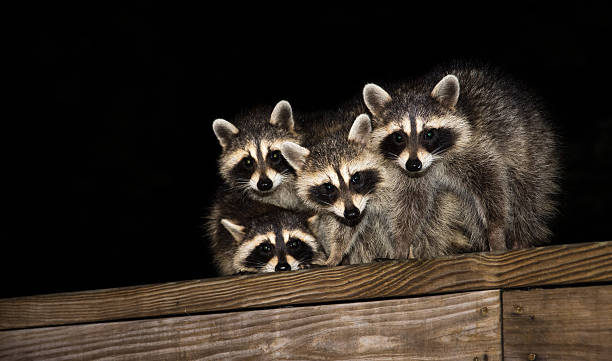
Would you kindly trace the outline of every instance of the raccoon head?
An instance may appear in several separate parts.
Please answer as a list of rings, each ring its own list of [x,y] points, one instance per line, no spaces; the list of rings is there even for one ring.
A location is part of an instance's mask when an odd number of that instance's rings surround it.
[[[470,127],[467,121],[455,108],[459,98],[460,89],[457,77],[453,75],[447,75],[435,85],[430,94],[404,93],[393,98],[382,88],[374,84],[368,84],[364,87],[363,94],[364,102],[374,117],[376,127],[372,137],[372,146],[386,158],[390,159],[406,171],[409,176],[421,176],[434,164],[443,158],[446,153],[463,147],[468,141],[470,134]]]
[[[302,216],[287,212],[277,213],[274,217],[264,216],[253,220],[248,228],[235,223],[227,219],[223,219],[221,223],[233,237],[237,245],[233,260],[234,270],[238,272],[272,272],[296,270],[308,268],[315,262],[320,263],[325,258],[316,239],[309,230]]]
[[[379,163],[375,154],[368,151],[365,147],[369,140],[372,131],[370,119],[366,114],[361,114],[355,120],[347,137],[343,139],[327,139],[316,145],[309,150],[294,143],[288,142],[284,143],[281,148],[287,160],[296,170],[298,177],[296,182],[298,194],[307,206],[314,210],[335,215],[340,222],[351,227],[359,224],[365,212],[368,201],[373,195],[382,179]]]
[[[219,159],[219,168],[222,178],[231,186],[261,197],[269,195],[295,173],[293,168],[286,162],[280,150],[280,145],[285,141],[300,142],[294,128],[294,123],[291,105],[286,101],[280,101],[275,107],[268,119],[264,119],[267,115],[260,112],[250,113],[241,117],[235,125],[224,119],[216,119],[213,123],[213,130],[222,148],[222,153]]]

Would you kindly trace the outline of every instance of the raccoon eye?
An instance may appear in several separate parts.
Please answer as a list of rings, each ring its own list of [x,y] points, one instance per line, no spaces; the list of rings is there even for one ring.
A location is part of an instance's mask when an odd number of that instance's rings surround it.
[[[245,169],[252,169],[254,164],[254,161],[252,157],[246,157],[242,159],[242,164]]]
[[[351,183],[355,185],[360,185],[358,184],[362,183],[362,178],[360,173],[358,172],[351,177]]]
[[[321,188],[324,194],[330,194],[334,192],[335,188],[336,187],[332,184],[330,183],[326,183],[322,185]]]
[[[290,238],[289,242],[287,243],[287,247],[294,250],[300,248],[301,244],[301,240],[300,240],[296,238]]]
[[[396,132],[394,133],[392,138],[395,143],[399,145],[404,143],[404,136],[400,132]]]
[[[262,254],[266,254],[270,253],[272,249],[270,244],[266,243],[262,243],[264,244],[261,244],[257,247]]]
[[[429,140],[433,139],[435,136],[437,134],[435,129],[428,129],[423,133],[424,139]]]
[[[271,153],[270,154],[269,158],[272,163],[275,164],[279,163],[281,161],[282,157],[281,152],[278,150],[276,150]]]

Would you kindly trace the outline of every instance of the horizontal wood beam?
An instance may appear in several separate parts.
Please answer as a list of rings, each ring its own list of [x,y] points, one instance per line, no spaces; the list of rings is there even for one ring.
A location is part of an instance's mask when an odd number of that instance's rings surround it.
[[[543,361],[547,360],[570,361],[576,360],[605,361],[612,359],[612,285],[569,288],[521,290],[503,292],[503,336],[505,360],[523,361],[531,359]]]
[[[351,301],[504,288],[561,285],[612,281],[612,242],[598,242],[527,249],[498,253],[478,253],[428,260],[395,261],[281,273],[228,277],[80,292],[0,299],[0,329],[10,329],[177,315],[289,305],[317,304],[344,301]]]
[[[399,360],[480,360],[501,361],[501,308],[500,291],[477,291],[479,292],[442,295],[417,298],[258,310],[146,320],[139,320],[16,330],[0,332],[0,359],[61,360],[137,359],[142,360],[220,360],[247,359],[266,360],[271,359],[294,360],[370,360],[374,359]]]

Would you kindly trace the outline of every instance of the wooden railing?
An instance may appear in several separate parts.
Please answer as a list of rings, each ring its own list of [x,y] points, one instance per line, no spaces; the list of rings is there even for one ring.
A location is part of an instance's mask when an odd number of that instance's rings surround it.
[[[429,260],[395,261],[273,274],[240,276],[81,292],[0,299],[0,359],[48,360],[57,359],[145,359],[149,360],[202,359],[323,359],[328,360],[383,359],[432,360],[612,360],[612,241],[545,247],[499,253],[481,253]]]

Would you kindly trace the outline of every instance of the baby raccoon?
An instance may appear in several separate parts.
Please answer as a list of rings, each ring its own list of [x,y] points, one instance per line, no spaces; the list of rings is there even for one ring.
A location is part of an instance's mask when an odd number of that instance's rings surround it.
[[[385,198],[385,174],[380,165],[384,159],[379,155],[364,148],[372,131],[369,117],[365,114],[358,115],[363,108],[356,107],[342,107],[339,111],[319,114],[310,123],[312,133],[317,135],[308,138],[303,147],[291,142],[285,142],[281,147],[282,153],[298,174],[296,185],[298,194],[306,206],[317,212],[318,216],[311,220],[311,225],[316,231],[318,239],[329,256],[326,265],[332,266],[342,263],[356,263],[369,262],[376,258],[392,258],[395,252],[388,233],[389,227],[385,211],[388,202]],[[355,119],[351,129],[349,119]]]
[[[224,191],[220,193],[208,219],[207,225],[209,237],[211,241],[210,247],[219,275],[229,275],[239,273],[249,273],[286,271],[310,268],[312,264],[321,264],[326,259],[318,243],[308,228],[308,214],[289,210],[252,200],[237,193]]]
[[[286,141],[300,143],[300,138],[296,132],[291,105],[285,101],[280,101],[272,111],[264,107],[240,114],[231,123],[223,119],[216,119],[213,123],[213,130],[222,147],[222,152],[218,161],[220,174],[224,181],[232,187],[230,191],[237,190],[247,193],[252,199],[290,209],[298,209],[302,208],[294,190],[295,171],[285,160],[280,150],[280,145]]]
[[[556,203],[554,197],[558,190],[557,138],[540,106],[529,93],[495,71],[467,67],[439,70],[424,78],[401,86],[388,93],[376,84],[366,84],[362,94],[366,105],[372,114],[375,126],[372,143],[375,149],[403,172],[404,176],[398,179],[406,193],[398,198],[399,208],[413,210],[395,220],[405,235],[411,232],[410,218],[402,218],[427,211],[416,204],[425,192],[447,190],[457,195],[462,203],[465,225],[480,243],[472,246],[497,250],[526,247],[546,242],[551,234],[547,223],[555,213]],[[413,191],[420,195],[413,198]],[[420,205],[426,207],[426,201]]]

